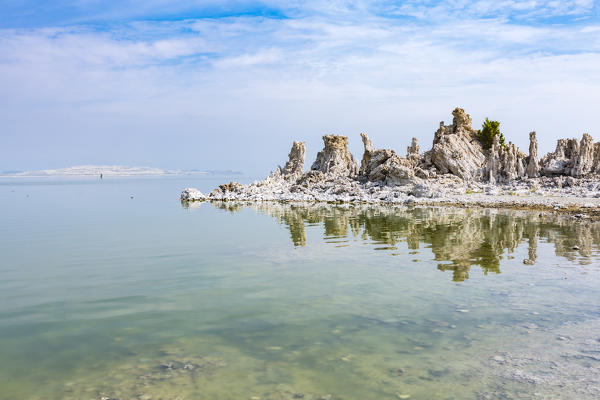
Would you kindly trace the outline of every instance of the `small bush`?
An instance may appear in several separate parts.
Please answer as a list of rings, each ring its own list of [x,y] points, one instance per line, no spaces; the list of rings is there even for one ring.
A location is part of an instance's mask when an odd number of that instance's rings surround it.
[[[485,149],[489,149],[492,145],[494,140],[494,136],[498,136],[499,143],[502,147],[506,147],[504,135],[500,131],[499,127],[501,122],[495,121],[490,121],[486,116],[486,118],[479,133],[479,139],[483,145]]]

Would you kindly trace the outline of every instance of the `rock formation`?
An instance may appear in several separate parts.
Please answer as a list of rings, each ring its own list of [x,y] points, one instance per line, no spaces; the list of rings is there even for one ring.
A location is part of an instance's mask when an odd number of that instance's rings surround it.
[[[571,171],[571,176],[578,177],[586,175],[592,172],[594,165],[593,166],[594,158],[594,146],[593,139],[588,133],[584,133],[579,146],[579,151],[576,158],[575,158],[573,167]]]
[[[594,155],[593,168],[592,172],[598,174],[600,174],[600,142],[594,144]]]
[[[441,122],[440,127],[434,136],[434,142],[431,154],[431,161],[441,173],[451,173],[465,180],[478,180],[482,175],[486,159],[483,148],[477,137],[477,132],[471,128],[471,118],[462,108],[456,108],[453,112],[453,124],[446,126]]]
[[[281,170],[281,174],[292,179],[296,179],[303,175],[303,171],[305,159],[305,142],[300,142],[294,141],[292,147],[288,156],[289,160]]]
[[[509,182],[525,177],[525,161],[526,155],[520,151],[512,142],[505,146],[500,145],[498,137],[495,136],[492,146],[488,152],[486,166],[486,177],[490,183],[502,183]]]
[[[540,175],[540,171],[538,160],[538,145],[536,136],[536,132],[530,132],[529,137],[530,137],[529,154],[527,166],[526,171],[526,175],[531,178],[535,178]]]
[[[552,176],[561,175],[579,177],[592,175],[600,173],[600,143],[594,144],[593,139],[590,135],[585,133],[579,143],[576,138],[568,139],[558,139],[555,151],[547,154],[540,160],[541,171],[542,175]]]
[[[374,150],[372,143],[368,136],[364,133],[361,134],[364,146],[364,152],[361,164],[361,175],[369,181],[378,182],[392,186],[409,184],[414,178],[413,166],[409,160],[399,157],[393,150],[385,149]]]
[[[497,138],[494,138],[494,140],[491,148],[490,148],[488,156],[486,160],[486,177],[489,182],[493,184],[496,183],[496,177],[498,176],[499,162],[500,157],[498,153],[499,149],[498,150],[499,144]]]
[[[369,176],[367,171],[371,156],[374,151],[374,148],[370,139],[366,133],[361,133],[361,138],[363,143],[364,149],[362,160],[361,159],[360,175]]]
[[[407,147],[407,155],[406,157],[409,161],[412,166],[415,167],[419,164],[421,157],[419,153],[420,153],[420,146],[419,146],[417,138],[412,137],[411,145]]]
[[[526,177],[526,155],[522,152],[512,143],[504,146],[499,143],[498,137],[494,137],[494,141],[491,148],[486,151],[478,137],[478,132],[471,127],[471,118],[462,108],[456,108],[453,112],[453,124],[446,126],[442,122],[434,137],[434,144],[430,155],[431,161],[441,173],[451,173],[466,181],[488,181],[492,183],[500,182],[505,183]],[[534,146],[537,154],[537,141]],[[532,138],[535,140],[535,133]]]
[[[550,153],[543,157],[540,162],[542,174],[547,175],[570,175],[574,165],[577,156],[579,152],[579,146],[576,138],[571,139],[559,139],[557,142],[556,148],[554,152]]]
[[[244,186],[243,185],[237,182],[231,181],[230,183],[226,184],[219,185],[219,189],[224,193],[229,192],[234,192],[242,188]]]
[[[420,149],[417,138],[412,137],[411,145],[407,147],[407,158],[411,157],[412,156],[418,156],[419,154]]]
[[[535,131],[530,133],[529,155],[521,152],[514,143],[501,144],[495,136],[490,149],[485,149],[479,138],[479,131],[473,130],[471,117],[460,107],[453,111],[453,124],[445,126],[443,121],[434,136],[432,149],[421,154],[417,139],[413,137],[405,158],[390,149],[376,149],[367,134],[361,133],[364,150],[360,167],[348,149],[348,137],[338,135],[323,135],[324,147],[318,154],[309,171],[303,172],[306,150],[304,142],[293,142],[285,167],[280,167],[265,180],[245,185],[233,182],[221,186],[207,196],[191,188],[184,190],[180,198],[185,201],[202,200],[249,200],[254,201],[277,200],[283,201],[402,202],[417,198],[436,198],[478,193],[494,195],[502,193],[550,193],[546,190],[561,190],[571,196],[600,197],[600,143],[594,143],[590,135],[584,134],[580,142],[576,139],[562,139],[557,142],[556,149],[538,161],[538,144]]]
[[[181,198],[182,201],[198,201],[205,200],[206,196],[201,192],[197,189],[193,188],[187,188],[182,191]]]
[[[359,171],[359,166],[348,149],[348,137],[339,135],[323,135],[324,146],[323,150],[318,153],[316,159],[310,170],[319,171],[335,177],[352,177],[357,175]]]

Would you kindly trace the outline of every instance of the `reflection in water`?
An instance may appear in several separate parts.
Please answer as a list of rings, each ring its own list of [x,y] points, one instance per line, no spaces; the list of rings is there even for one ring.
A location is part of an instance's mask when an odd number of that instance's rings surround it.
[[[529,211],[427,207],[408,208],[367,205],[341,205],[317,204],[306,206],[281,203],[262,203],[218,202],[215,206],[233,212],[238,212],[245,206],[272,216],[288,227],[295,247],[307,245],[306,225],[322,225],[325,231],[324,236],[325,241],[339,245],[353,237],[375,245],[377,250],[396,250],[399,243],[405,242],[409,250],[417,250],[423,245],[430,248],[439,264],[438,269],[452,272],[454,282],[468,279],[471,266],[476,265],[482,268],[484,272],[500,273],[500,261],[505,253],[511,254],[522,243],[526,241],[528,245],[528,258],[523,260],[524,264],[531,265],[536,264],[538,239],[554,244],[556,255],[585,264],[590,263],[593,255],[598,253],[600,241],[600,222],[576,221],[568,217]]]

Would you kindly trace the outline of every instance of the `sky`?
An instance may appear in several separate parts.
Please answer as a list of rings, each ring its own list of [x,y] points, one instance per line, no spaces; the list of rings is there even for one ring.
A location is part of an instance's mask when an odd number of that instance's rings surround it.
[[[458,106],[469,112],[477,129],[486,117],[500,121],[503,134],[527,153],[529,131],[536,130],[541,154],[552,151],[558,138],[579,137],[585,132],[600,140],[600,0],[448,0],[368,1],[354,0],[256,1],[74,0],[0,0],[0,170],[29,170],[96,164],[149,166],[167,169],[233,169],[259,177],[284,164],[293,140],[307,141],[307,169],[322,146],[322,134],[347,134],[354,157],[362,157],[361,131],[369,134],[376,148],[393,148],[403,156],[413,136],[419,139],[422,150],[428,150],[440,121],[452,122],[451,111]]]

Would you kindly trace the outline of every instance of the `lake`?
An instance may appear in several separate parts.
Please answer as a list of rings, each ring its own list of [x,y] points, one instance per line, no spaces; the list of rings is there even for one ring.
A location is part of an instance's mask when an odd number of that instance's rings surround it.
[[[180,203],[179,192],[190,185],[207,192],[228,178],[186,176],[158,178],[54,179],[0,179],[0,399],[274,399],[596,399],[600,397],[600,223],[536,212],[427,207],[415,208],[366,205],[300,205],[269,203]]]

